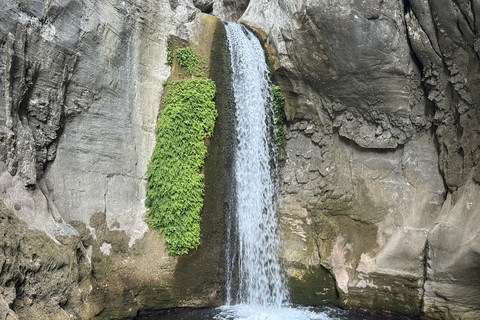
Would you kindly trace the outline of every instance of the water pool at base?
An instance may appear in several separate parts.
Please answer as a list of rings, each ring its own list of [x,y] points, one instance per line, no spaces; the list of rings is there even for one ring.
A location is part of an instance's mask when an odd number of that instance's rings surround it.
[[[154,312],[141,312],[138,316],[133,319],[137,320],[417,320],[420,318],[389,313],[343,310],[338,308],[328,307],[286,307],[271,309],[263,307],[255,307],[244,305],[237,305],[235,306],[224,306],[216,308],[211,308],[197,309],[189,308],[173,309]]]

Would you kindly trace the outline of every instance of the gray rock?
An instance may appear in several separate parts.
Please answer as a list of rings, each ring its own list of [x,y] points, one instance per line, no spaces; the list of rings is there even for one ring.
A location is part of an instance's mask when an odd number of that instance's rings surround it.
[[[81,290],[78,285],[90,273],[90,267],[85,250],[77,237],[62,237],[61,242],[50,238],[42,232],[29,230],[25,223],[21,221],[0,202],[0,230],[2,237],[0,244],[0,264],[2,268],[0,275],[0,318],[8,320],[13,319],[39,319],[47,317],[53,319],[66,319],[67,314],[65,310],[70,310],[72,306],[82,303],[76,293]]]
[[[223,20],[228,21],[237,21],[242,15],[247,8],[249,4],[250,0],[213,0],[213,15]]]
[[[428,97],[435,105],[435,122],[437,126],[436,135],[439,141],[440,155],[440,168],[444,174],[447,185],[452,192],[463,185],[470,179],[470,175],[479,171],[476,167],[480,155],[477,147],[479,137],[476,129],[478,125],[477,106],[480,100],[479,81],[477,75],[480,70],[480,63],[475,38],[474,16],[478,13],[477,5],[469,6],[465,0],[458,6],[452,1],[427,1],[411,1],[412,5],[407,14],[407,25],[412,48],[422,65],[426,90]]]
[[[479,210],[468,200],[472,209],[465,209],[466,189],[470,197],[478,197],[474,181],[478,181],[478,119],[476,107],[480,102],[478,45],[475,30],[479,6],[467,1],[392,1],[349,2],[277,1],[252,1],[240,20],[262,33],[273,57],[274,78],[286,96],[288,126],[285,164],[281,169],[280,210],[285,223],[284,255],[292,266],[309,266],[303,257],[292,258],[297,248],[315,243],[308,251],[310,258],[318,253],[321,265],[333,275],[341,300],[349,306],[392,310],[412,314],[423,313],[435,318],[477,319],[479,304],[470,298],[478,295],[477,281],[467,267],[478,268],[476,253]],[[452,227],[459,233],[451,239]],[[320,177],[308,173],[312,171],[320,173]],[[296,236],[301,228],[303,237]]]
[[[133,316],[139,308],[198,306],[221,301],[219,283],[218,252],[206,247],[220,248],[221,223],[204,220],[214,226],[201,252],[183,260],[167,256],[160,238],[143,223],[145,171],[155,141],[154,132],[164,80],[168,79],[167,46],[170,35],[201,48],[211,25],[200,11],[209,12],[226,20],[240,20],[256,30],[270,54],[274,80],[286,96],[287,135],[286,154],[280,173],[279,207],[284,235],[282,256],[290,276],[294,302],[314,304],[330,302],[345,306],[389,310],[435,318],[476,319],[480,317],[478,276],[480,168],[478,105],[480,101],[480,43],[478,34],[480,7],[476,1],[428,0],[392,1],[292,1],[288,0],[146,1],[20,1],[4,0],[0,22],[0,108],[0,197],[6,207],[2,227],[9,237],[0,240],[0,257],[20,273],[0,272],[0,313],[19,318],[39,318],[48,313],[62,319],[69,312],[81,320],[97,316],[115,318]],[[50,273],[41,273],[31,250],[26,247],[19,251],[32,262],[15,253],[20,243],[34,243],[42,266],[49,266]],[[198,270],[191,266],[209,262],[212,272],[196,284],[191,282]],[[16,237],[4,223],[19,218],[24,221]],[[181,285],[188,282],[193,294],[182,300]],[[6,283],[14,274],[16,287]],[[211,196],[207,208],[219,200]],[[208,47],[201,53],[208,56]]]
[[[402,2],[345,3],[336,1],[326,5],[311,1],[300,3],[285,1],[252,1],[241,20],[253,27],[266,32],[267,42],[275,49],[278,60],[276,76],[289,97],[289,91],[295,94],[295,102],[291,101],[289,105],[295,105],[296,119],[318,119],[320,113],[327,114],[332,126],[340,135],[354,141],[363,148],[394,148],[406,142],[415,132],[431,126],[431,119],[426,117],[425,107],[426,101],[420,79],[420,71],[412,58],[406,37]],[[416,116],[422,120],[412,121]]]
[[[478,128],[479,124],[478,107],[480,100],[480,83],[478,77],[480,62],[476,40],[478,33],[475,18],[479,13],[479,6],[475,2],[463,1],[456,3],[452,1],[412,1],[406,16],[409,38],[413,49],[423,68],[423,73],[427,97],[434,105],[436,132],[439,148],[439,166],[449,192],[441,213],[441,217],[431,232],[429,239],[429,257],[423,311],[435,317],[449,317],[467,319],[477,319],[480,315],[478,302],[472,300],[472,296],[478,294],[478,280],[471,268],[479,269],[478,252],[480,241],[477,236],[479,225],[478,216],[480,211],[476,206],[476,200],[479,196],[478,187],[478,160],[480,156]]]
[[[211,13],[213,9],[213,5],[214,1],[212,0],[193,0],[193,3],[196,8],[205,13]]]
[[[28,242],[32,233],[43,235],[38,256],[47,261],[39,266],[44,272],[32,272],[32,282],[22,278],[15,285],[25,289],[6,295],[5,281],[0,283],[0,308],[12,308],[20,319],[65,318],[90,319],[94,317],[119,318],[134,316],[139,308],[165,308],[183,305],[197,306],[217,303],[220,277],[217,259],[206,259],[212,255],[219,256],[214,250],[195,256],[201,263],[193,264],[187,258],[179,267],[188,278],[180,284],[173,276],[179,259],[169,257],[156,230],[149,230],[144,220],[145,172],[155,141],[155,129],[164,82],[170,74],[167,58],[168,39],[173,35],[204,49],[201,54],[208,58],[219,21],[214,17],[202,14],[188,1],[177,1],[176,6],[164,1],[123,1],[112,3],[108,1],[27,1],[20,3],[14,0],[3,2],[0,24],[0,94],[6,98],[0,100],[0,199],[11,212],[26,223],[22,230]],[[90,269],[76,272],[75,258],[81,252]],[[1,238],[0,248],[15,248],[19,241]],[[191,268],[211,265],[201,278],[188,276],[199,271]],[[17,269],[0,269],[0,278],[15,276]],[[28,257],[34,254],[27,248],[19,248],[18,254]],[[191,296],[185,296],[185,287],[196,287]],[[73,245],[62,245],[65,237],[72,240]],[[48,255],[55,259],[54,265],[48,266]],[[60,255],[65,251],[63,263]]]
[[[436,317],[449,317],[467,319],[477,319],[480,313],[480,306],[475,298],[480,292],[480,279],[477,271],[480,259],[479,249],[480,245],[479,232],[479,187],[477,183],[470,181],[458,190],[459,198],[453,206],[449,195],[441,212],[442,218],[431,232],[428,244],[428,252],[427,277],[425,284],[425,293],[423,311]]]

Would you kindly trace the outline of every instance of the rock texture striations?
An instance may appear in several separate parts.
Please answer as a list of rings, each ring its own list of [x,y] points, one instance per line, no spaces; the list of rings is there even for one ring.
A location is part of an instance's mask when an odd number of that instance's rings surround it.
[[[220,107],[218,117],[224,117],[211,142],[206,167],[206,195],[201,248],[185,257],[171,258],[164,250],[162,239],[143,222],[145,171],[154,143],[154,132],[163,89],[162,82],[179,71],[167,66],[167,45],[188,43],[208,60],[217,83],[218,103],[229,104],[229,90],[226,84],[221,24],[213,15],[225,20],[240,20],[259,34],[269,55],[273,78],[286,96],[287,142],[281,168],[279,204],[284,236],[283,254],[294,302],[312,304],[333,303],[343,306],[388,310],[438,319],[480,319],[480,253],[480,155],[479,118],[480,90],[480,3],[476,0],[357,1],[229,0],[112,1],[96,0],[4,0],[0,17],[0,278],[0,319],[50,318],[55,319],[107,319],[134,316],[139,309],[214,305],[221,302],[223,221],[224,184],[228,182],[228,156],[221,156],[231,143],[229,139],[230,115]]]
[[[0,222],[0,318],[39,319],[108,319],[135,316],[138,309],[158,309],[185,305],[194,306],[219,303],[221,246],[212,244],[222,240],[220,228],[224,217],[211,214],[217,208],[210,209],[202,232],[216,236],[204,237],[198,253],[179,259],[168,255],[156,230],[149,230],[144,221],[145,172],[155,141],[154,133],[164,82],[170,75],[167,57],[169,39],[173,37],[200,49],[200,54],[209,62],[211,52],[220,52],[225,42],[221,32],[223,26],[217,18],[202,13],[189,1],[87,1],[73,0],[45,1],[37,0],[25,1],[3,0],[0,16],[0,149],[0,194],[2,215]],[[217,162],[207,174],[208,179],[216,174]],[[216,69],[223,65],[220,53]]]
[[[435,318],[474,319],[480,317],[480,304],[475,299],[479,291],[478,269],[480,244],[478,234],[480,212],[477,208],[478,188],[479,126],[478,107],[480,102],[478,36],[479,4],[475,1],[309,1],[251,1],[241,20],[262,34],[273,56],[274,78],[281,86],[287,98],[286,116],[289,121],[285,161],[281,174],[280,207],[285,232],[284,256],[299,302],[303,301],[302,288],[311,286],[312,273],[319,275],[315,299],[319,302],[332,301],[352,307],[384,309]]]

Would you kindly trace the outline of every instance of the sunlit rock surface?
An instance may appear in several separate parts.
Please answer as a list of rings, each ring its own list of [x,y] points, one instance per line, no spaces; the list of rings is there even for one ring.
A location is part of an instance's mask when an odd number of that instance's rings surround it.
[[[185,306],[219,305],[221,248],[204,236],[202,248],[188,257],[179,259],[169,256],[157,231],[149,229],[144,221],[146,169],[155,141],[155,129],[164,82],[170,76],[170,67],[167,63],[167,46],[173,36],[181,44],[190,42],[209,63],[212,51],[213,39],[224,45],[220,30],[223,26],[217,18],[202,13],[190,1],[22,1],[3,1],[0,17],[0,192],[2,215],[0,221],[0,319],[7,315],[21,319],[107,319],[134,316],[138,310]],[[220,215],[216,221],[211,209],[203,230],[206,234],[218,235],[224,218]],[[12,220],[20,231],[18,236],[10,238]],[[222,67],[222,59],[217,59],[217,64]]]

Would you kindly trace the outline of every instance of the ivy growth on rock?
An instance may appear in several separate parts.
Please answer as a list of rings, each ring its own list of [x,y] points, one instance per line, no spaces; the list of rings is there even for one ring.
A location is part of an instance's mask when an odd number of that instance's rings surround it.
[[[147,197],[145,203],[148,209],[146,221],[153,227],[158,228],[164,231],[166,244],[171,255],[178,255],[187,253],[189,249],[198,247],[200,236],[200,215],[203,205],[203,193],[204,187],[203,176],[200,172],[206,155],[206,147],[203,140],[212,135],[217,112],[213,100],[215,93],[215,85],[211,79],[190,79],[184,80],[172,81],[168,83],[166,96],[163,100],[163,110],[157,124],[156,144],[147,171],[148,180],[146,187]]]
[[[274,108],[274,115],[275,137],[275,142],[277,149],[278,153],[281,154],[285,152],[285,145],[286,133],[283,127],[285,121],[284,114],[285,97],[280,90],[280,87],[276,85],[272,85],[270,91],[273,104]]]
[[[205,62],[200,56],[196,54],[192,48],[188,46],[183,47],[179,48],[175,51],[176,58],[179,65],[188,72],[192,75],[199,77],[203,77],[204,75]]]
[[[156,144],[147,169],[146,197],[145,204],[148,209],[146,216],[146,221],[150,226],[164,231],[166,245],[170,255],[180,255],[198,247],[200,240],[200,214],[203,206],[204,184],[202,170],[207,150],[204,140],[212,135],[217,112],[213,100],[216,88],[212,79],[198,78],[170,81],[166,82],[166,94],[162,101],[163,108],[157,123]],[[182,47],[175,51],[176,62],[193,76],[199,77],[203,76],[204,61],[189,47]]]

